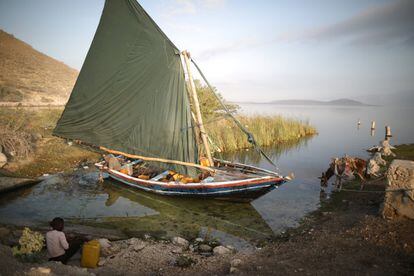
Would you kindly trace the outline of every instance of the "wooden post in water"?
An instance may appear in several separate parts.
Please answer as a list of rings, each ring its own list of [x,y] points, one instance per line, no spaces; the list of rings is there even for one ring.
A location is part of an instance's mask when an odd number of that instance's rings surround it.
[[[385,139],[388,140],[391,136],[392,138],[391,130],[390,126],[385,126]]]
[[[197,94],[194,82],[191,71],[190,64],[190,56],[188,52],[183,50],[182,54],[185,62],[191,91],[194,103],[194,106],[196,114],[197,123],[200,131],[202,140],[205,150],[210,166],[213,166],[214,164],[211,154],[208,142],[207,134],[204,127]]]
[[[375,130],[376,126],[376,125],[375,121],[372,121],[371,124],[371,130]]]

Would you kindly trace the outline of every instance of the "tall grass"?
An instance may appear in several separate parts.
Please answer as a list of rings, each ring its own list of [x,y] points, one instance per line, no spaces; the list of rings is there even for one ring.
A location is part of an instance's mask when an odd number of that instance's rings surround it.
[[[256,115],[254,116],[238,116],[238,118],[248,131],[252,133],[260,146],[270,146],[279,143],[296,141],[303,137],[316,134],[317,133],[316,129],[309,124],[309,122],[278,116],[264,116]],[[227,152],[251,147],[252,145],[248,142],[245,134],[232,122],[228,120],[223,119],[210,124],[208,122],[205,127],[216,150]]]

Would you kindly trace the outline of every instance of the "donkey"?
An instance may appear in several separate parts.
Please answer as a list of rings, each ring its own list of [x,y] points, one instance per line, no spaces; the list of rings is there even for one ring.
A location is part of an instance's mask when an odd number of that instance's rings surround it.
[[[364,188],[364,184],[366,171],[367,162],[361,158],[345,156],[341,158],[333,158],[330,164],[328,169],[324,172],[323,172],[321,177],[318,178],[321,180],[321,189],[325,190],[328,185],[328,180],[334,175],[336,176],[335,185],[337,189],[342,190],[342,179],[346,177],[349,178],[355,174],[362,180],[360,189],[362,190]]]

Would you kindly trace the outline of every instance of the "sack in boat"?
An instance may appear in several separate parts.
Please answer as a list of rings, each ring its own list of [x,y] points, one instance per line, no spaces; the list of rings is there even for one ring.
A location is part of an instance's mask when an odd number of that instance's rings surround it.
[[[114,170],[118,170],[118,172],[121,168],[121,165],[119,161],[116,157],[111,154],[104,156],[104,158],[107,164],[108,164],[108,168]]]

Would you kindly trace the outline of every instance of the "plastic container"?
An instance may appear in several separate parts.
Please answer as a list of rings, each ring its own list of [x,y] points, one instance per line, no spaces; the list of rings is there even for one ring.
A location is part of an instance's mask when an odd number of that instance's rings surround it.
[[[100,244],[98,240],[93,240],[88,242],[83,245],[82,253],[81,264],[82,267],[91,268],[96,268],[98,264],[100,256]]]

